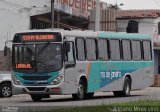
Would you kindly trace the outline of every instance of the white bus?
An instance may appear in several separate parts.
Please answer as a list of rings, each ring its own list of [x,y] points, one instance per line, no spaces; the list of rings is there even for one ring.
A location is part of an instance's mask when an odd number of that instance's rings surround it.
[[[133,90],[142,89],[152,85],[153,83],[154,70],[153,55],[151,38],[149,35],[141,34],[133,34],[110,32],[77,31],[55,30],[32,30],[16,33],[13,40],[12,53],[12,78],[13,94],[30,94],[33,101],[39,101],[43,98],[47,98],[51,95],[61,95],[72,94],[73,98],[80,99],[89,98],[93,96],[95,92],[100,91],[113,91],[115,96],[126,96],[130,95],[130,91]]]

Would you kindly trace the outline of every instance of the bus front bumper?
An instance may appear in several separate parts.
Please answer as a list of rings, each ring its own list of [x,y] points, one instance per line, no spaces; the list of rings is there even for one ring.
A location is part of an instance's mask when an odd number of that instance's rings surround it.
[[[13,95],[22,94],[43,94],[58,95],[63,94],[64,86],[65,86],[63,82],[59,85],[55,85],[41,86],[30,86],[16,85],[12,82],[12,91],[13,89],[12,93]]]

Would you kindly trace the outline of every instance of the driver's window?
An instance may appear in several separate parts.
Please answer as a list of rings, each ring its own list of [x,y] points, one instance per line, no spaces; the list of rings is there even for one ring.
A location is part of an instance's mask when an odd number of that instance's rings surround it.
[[[74,56],[74,46],[73,42],[67,42],[65,43],[65,47],[66,51],[65,49],[66,52],[65,57],[65,61],[72,62],[74,62],[75,61]]]

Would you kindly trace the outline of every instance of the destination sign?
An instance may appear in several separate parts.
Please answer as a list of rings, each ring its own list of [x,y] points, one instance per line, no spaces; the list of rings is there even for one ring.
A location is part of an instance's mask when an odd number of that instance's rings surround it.
[[[50,40],[54,40],[55,38],[55,36],[53,35],[26,35],[22,36],[22,39],[25,41],[39,41]]]
[[[27,33],[20,33],[16,34],[13,40],[14,43],[30,42],[61,42],[62,40],[61,34],[57,32],[31,32]]]

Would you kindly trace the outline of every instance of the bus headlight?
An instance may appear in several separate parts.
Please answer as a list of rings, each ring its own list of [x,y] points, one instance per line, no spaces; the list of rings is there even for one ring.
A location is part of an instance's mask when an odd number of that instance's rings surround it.
[[[60,75],[49,84],[54,85],[56,85],[60,83],[63,79],[64,77],[64,75]]]
[[[17,78],[12,75],[12,80],[15,85],[22,85],[22,84]]]

